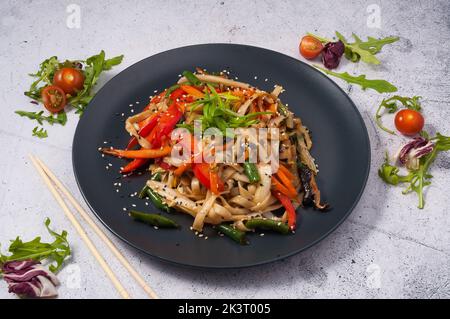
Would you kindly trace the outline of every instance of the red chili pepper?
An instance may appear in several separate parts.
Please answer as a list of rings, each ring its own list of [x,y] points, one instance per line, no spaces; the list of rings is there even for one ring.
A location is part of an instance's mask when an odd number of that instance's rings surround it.
[[[296,226],[296,212],[294,207],[290,199],[285,195],[280,192],[280,191],[275,190],[271,193],[279,200],[286,210],[288,219],[288,225],[291,230],[295,230]]]
[[[148,159],[135,159],[121,169],[121,173],[129,173],[141,167],[147,163],[148,161]]]
[[[132,136],[134,137],[131,137],[127,145],[126,150],[130,150],[134,148],[134,147],[138,145],[138,141],[136,137]]]

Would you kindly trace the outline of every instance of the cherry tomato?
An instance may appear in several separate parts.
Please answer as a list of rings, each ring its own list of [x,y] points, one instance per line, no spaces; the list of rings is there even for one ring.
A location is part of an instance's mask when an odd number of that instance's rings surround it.
[[[313,59],[317,57],[321,52],[323,50],[323,46],[320,40],[312,36],[307,35],[303,37],[300,43],[299,48],[300,53],[304,58],[309,59]]]
[[[414,110],[407,109],[403,109],[396,114],[395,119],[395,125],[398,131],[405,135],[414,135],[419,133],[422,129],[424,125],[424,119],[421,113]]]
[[[44,88],[41,93],[41,97],[43,102],[46,109],[52,113],[56,113],[64,109],[64,108],[66,104],[66,95],[64,91],[60,88],[56,86],[52,85]]]
[[[73,95],[82,89],[84,84],[84,77],[83,73],[79,70],[74,68],[70,68],[66,67],[67,68],[62,68],[55,73],[53,79],[53,84],[59,87],[67,94]]]

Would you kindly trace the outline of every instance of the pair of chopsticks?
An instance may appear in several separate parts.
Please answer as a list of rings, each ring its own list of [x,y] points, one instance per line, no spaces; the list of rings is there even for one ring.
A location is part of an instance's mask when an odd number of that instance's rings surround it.
[[[111,251],[120,262],[143,289],[150,298],[157,299],[158,297],[154,291],[149,287],[145,281],[134,269],[131,265],[99,227],[94,222],[91,218],[70,193],[44,163],[36,156],[30,155],[31,161],[60,206],[92,254],[97,260],[121,296],[125,299],[129,299],[130,295],[121,283],[99,252],[72,212],[69,209],[62,196],[59,192],[61,192],[85,221],[95,232]]]

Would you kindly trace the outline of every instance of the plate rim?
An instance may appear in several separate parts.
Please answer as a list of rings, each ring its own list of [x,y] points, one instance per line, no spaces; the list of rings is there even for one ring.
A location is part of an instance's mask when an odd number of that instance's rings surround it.
[[[365,144],[367,145],[366,152],[368,161],[366,167],[362,186],[351,206],[338,222],[329,230],[311,243],[300,249],[294,250],[289,253],[257,262],[243,264],[235,266],[206,265],[202,264],[184,263],[153,254],[134,244],[113,230],[97,213],[88,200],[80,184],[79,177],[75,167],[75,150],[74,146],[76,137],[83,117],[80,118],[77,124],[72,142],[72,167],[77,186],[82,196],[84,201],[95,216],[108,230],[118,238],[135,249],[149,256],[155,260],[186,268],[201,269],[239,269],[260,266],[282,260],[293,256],[307,250],[321,242],[337,229],[349,216],[358,204],[365,190],[369,176],[372,161],[371,150],[371,145],[368,130],[361,113],[349,95],[333,80],[322,72],[305,62],[283,53],[270,49],[251,45],[236,43],[230,43],[215,42],[211,43],[202,43],[178,47],[159,52],[138,61],[130,65],[116,74],[103,85],[95,94],[86,109],[89,110],[89,105],[95,101],[99,92],[108,88],[112,81],[122,73],[138,64],[155,57],[172,51],[196,47],[203,47],[219,45],[244,47],[254,49],[268,51],[283,56],[296,63],[301,63],[321,75],[324,79],[328,81],[344,94],[345,97],[356,112],[359,121],[363,128]]]

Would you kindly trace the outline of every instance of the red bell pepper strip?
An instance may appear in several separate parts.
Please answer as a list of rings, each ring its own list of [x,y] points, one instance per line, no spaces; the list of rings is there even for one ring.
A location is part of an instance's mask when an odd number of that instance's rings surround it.
[[[163,157],[171,153],[171,146],[166,146],[156,149],[151,149],[129,150],[123,150],[107,148],[103,148],[101,151],[106,154],[113,155],[118,157],[138,159],[145,159],[158,158]]]
[[[142,126],[138,133],[140,137],[146,137],[151,133],[153,129],[158,123],[159,117],[160,119],[160,114],[156,113],[140,123],[138,124]],[[138,144],[138,140],[134,135],[129,141],[129,142],[126,149],[129,150],[133,148]]]
[[[157,125],[153,129],[147,140],[152,144],[152,147],[157,148],[161,146],[163,141],[173,130],[178,122],[181,118],[183,114],[179,107],[177,103],[173,103],[168,109],[166,113],[162,114]]]
[[[192,86],[186,85],[181,85],[180,87],[183,91],[192,96],[198,98],[202,98],[204,97],[204,93]]]
[[[194,174],[202,185],[203,185],[217,195],[224,190],[224,185],[223,181],[219,178],[218,173],[210,169],[210,164],[204,163],[197,163],[199,164],[194,164],[193,169]]]
[[[138,158],[140,159],[135,159],[122,168],[120,172],[126,174],[124,173],[128,173],[132,172],[146,164],[148,161],[148,159],[144,159]]]
[[[170,94],[169,98],[171,98],[169,99],[175,102],[179,102],[175,100],[180,99],[181,96],[185,94],[186,94],[186,92],[180,88],[179,88],[175,90]]]
[[[291,230],[295,230],[296,226],[296,212],[294,207],[291,201],[288,197],[277,190],[273,190],[272,193],[281,203],[284,207],[286,209],[288,221],[288,225]]]

